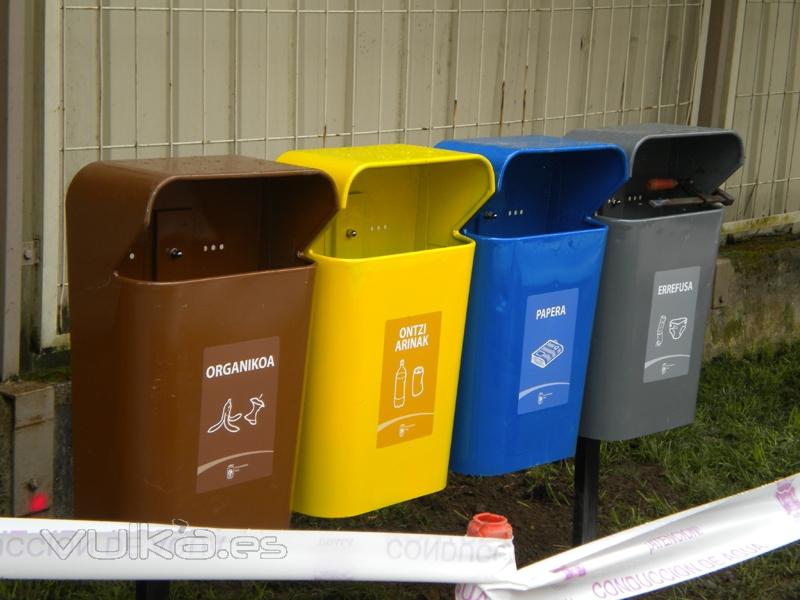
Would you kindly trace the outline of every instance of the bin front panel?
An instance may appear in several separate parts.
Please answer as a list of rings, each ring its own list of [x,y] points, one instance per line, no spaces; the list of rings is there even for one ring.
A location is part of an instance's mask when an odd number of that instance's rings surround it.
[[[599,217],[609,228],[604,273],[600,287],[580,432],[583,437],[610,441],[628,439],[688,424],[693,421],[702,356],[705,324],[710,308],[717,247],[723,212],[719,208],[652,219],[628,220]]]
[[[496,475],[566,458],[574,454],[593,317],[605,244],[606,228],[599,224],[585,231],[529,237],[515,240],[477,239],[451,456],[451,470],[478,475]]]
[[[74,385],[82,400],[74,406],[76,469],[76,512],[93,518],[164,522],[181,519],[193,524],[235,527],[286,527],[289,520],[289,505],[309,313],[314,265],[300,268],[168,284],[114,278],[119,291],[113,319],[108,324],[112,344],[106,351],[112,365],[96,364],[96,368],[76,371]]]
[[[358,261],[311,255],[318,263],[309,348],[306,387],[293,507],[298,512],[325,517],[340,517],[358,514],[440,490],[445,487],[468,288],[474,245],[467,245]],[[419,341],[421,346],[409,350],[401,346],[404,339]],[[406,373],[404,385],[398,373],[402,359]],[[414,369],[422,365],[424,373],[415,380]],[[411,328],[401,335],[401,327]]]

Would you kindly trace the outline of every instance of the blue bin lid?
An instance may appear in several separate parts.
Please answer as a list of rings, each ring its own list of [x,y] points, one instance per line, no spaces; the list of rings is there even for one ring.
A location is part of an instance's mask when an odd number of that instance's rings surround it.
[[[586,218],[599,209],[628,178],[628,166],[626,154],[619,146],[609,143],[579,141],[549,136],[515,136],[449,140],[440,142],[437,147],[483,155],[492,163],[496,182],[496,193],[484,204],[484,208],[469,221],[465,229],[474,232],[488,213],[501,213],[512,208],[510,198],[523,198],[526,210],[539,211],[540,220],[532,231],[521,232],[517,226],[517,233],[549,233],[585,227]]]

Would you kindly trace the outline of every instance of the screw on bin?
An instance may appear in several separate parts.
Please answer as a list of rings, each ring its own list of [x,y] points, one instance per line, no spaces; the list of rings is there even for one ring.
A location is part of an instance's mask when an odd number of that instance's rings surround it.
[[[349,238],[353,238],[357,236],[358,234],[356,230],[354,229],[347,229],[346,232],[346,237]]]
[[[173,259],[178,259],[182,257],[183,253],[180,249],[176,248],[170,248],[172,249],[168,250],[168,255]]]

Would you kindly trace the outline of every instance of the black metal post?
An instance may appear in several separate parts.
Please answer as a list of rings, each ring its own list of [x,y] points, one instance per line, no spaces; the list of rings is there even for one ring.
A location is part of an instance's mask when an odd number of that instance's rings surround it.
[[[170,588],[170,581],[135,581],[136,596],[136,600],[168,600]]]
[[[597,525],[600,455],[600,441],[586,438],[578,437],[575,461],[574,486],[573,527],[573,546],[578,546],[591,541],[597,537]]]

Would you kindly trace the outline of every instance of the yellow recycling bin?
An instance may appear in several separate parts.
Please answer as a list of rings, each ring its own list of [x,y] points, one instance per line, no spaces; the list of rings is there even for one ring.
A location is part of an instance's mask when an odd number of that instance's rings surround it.
[[[491,165],[483,156],[407,145],[381,146],[293,151],[283,154],[278,161],[321,169],[333,177],[338,189],[339,212],[310,246],[306,254],[318,264],[312,309],[304,405],[292,509],[313,516],[340,517],[355,515],[440,490],[446,482],[461,350],[475,242],[457,232],[495,190]]]

